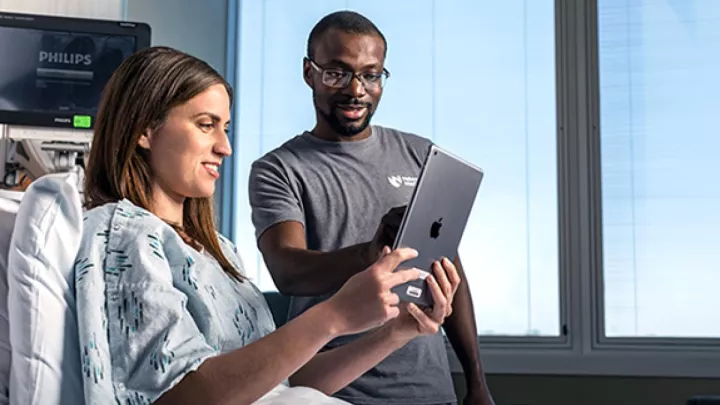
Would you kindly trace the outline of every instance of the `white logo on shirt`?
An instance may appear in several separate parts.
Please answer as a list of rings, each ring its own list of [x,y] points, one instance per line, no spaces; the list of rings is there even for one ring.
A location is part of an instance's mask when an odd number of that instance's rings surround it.
[[[407,176],[395,175],[391,175],[393,176],[388,176],[388,181],[393,187],[398,188],[404,185],[410,187],[414,187],[417,182],[417,177]]]

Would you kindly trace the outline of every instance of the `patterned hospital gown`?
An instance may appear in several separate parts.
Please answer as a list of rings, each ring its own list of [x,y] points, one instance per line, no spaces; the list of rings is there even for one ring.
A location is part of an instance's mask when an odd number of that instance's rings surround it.
[[[240,283],[230,278],[209,254],[201,253],[185,244],[172,228],[149,212],[125,200],[92,209],[86,213],[84,224],[85,230],[75,268],[78,323],[83,365],[85,404],[149,404],[175,385],[188,373],[197,369],[207,358],[242,347],[272,332],[275,328],[267,303],[259,290],[248,281]],[[227,239],[220,237],[225,256],[242,272],[243,268],[235,247]]]

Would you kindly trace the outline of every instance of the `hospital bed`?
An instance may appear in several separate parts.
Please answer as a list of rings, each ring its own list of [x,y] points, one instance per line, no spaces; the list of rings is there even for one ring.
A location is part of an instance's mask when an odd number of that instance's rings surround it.
[[[82,363],[75,316],[74,265],[83,228],[82,188],[84,173],[80,161],[89,144],[81,145],[66,144],[69,150],[43,148],[43,144],[52,141],[47,139],[10,138],[6,130],[0,137],[0,162],[0,178],[7,177],[8,171],[4,169],[18,170],[30,168],[34,181],[25,192],[0,190],[0,404],[45,405],[84,403],[83,384],[85,370]],[[292,404],[327,405],[347,404],[342,401],[326,396],[315,390],[301,387],[290,388],[280,385],[255,404],[259,405],[288,405]],[[24,154],[24,161],[6,152],[17,149],[18,142],[34,152]],[[42,156],[39,163],[33,156]]]

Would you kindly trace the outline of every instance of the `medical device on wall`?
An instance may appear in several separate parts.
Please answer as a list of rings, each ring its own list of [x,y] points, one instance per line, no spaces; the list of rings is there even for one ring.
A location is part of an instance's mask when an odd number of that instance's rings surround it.
[[[122,21],[112,21],[0,12],[0,160],[0,181],[11,188],[21,170],[34,179],[46,173],[66,171],[82,164],[84,153],[88,151],[92,136],[92,130],[102,92],[111,75],[121,62],[137,50],[150,46],[151,31],[147,24]]]

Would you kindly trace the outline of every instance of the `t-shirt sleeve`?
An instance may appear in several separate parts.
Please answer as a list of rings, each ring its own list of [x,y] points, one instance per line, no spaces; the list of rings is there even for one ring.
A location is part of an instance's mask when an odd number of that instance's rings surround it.
[[[430,150],[434,143],[430,140],[416,135],[409,139],[413,154],[420,168],[423,164]]]
[[[305,218],[301,200],[298,190],[293,184],[286,171],[280,164],[269,159],[262,159],[253,163],[250,174],[249,183],[249,196],[256,239],[260,238],[267,229],[276,224],[289,221],[295,221],[305,225]]]

